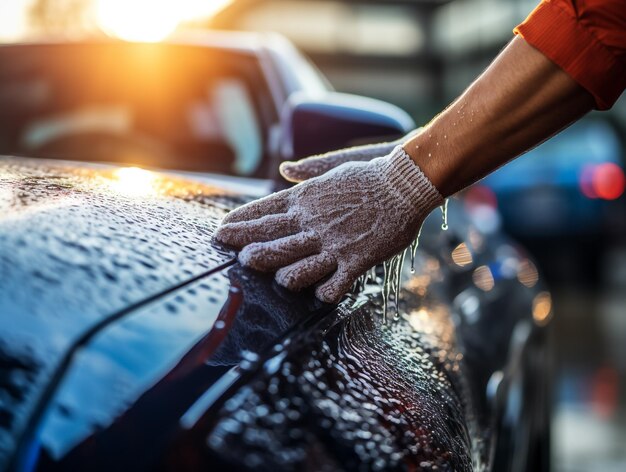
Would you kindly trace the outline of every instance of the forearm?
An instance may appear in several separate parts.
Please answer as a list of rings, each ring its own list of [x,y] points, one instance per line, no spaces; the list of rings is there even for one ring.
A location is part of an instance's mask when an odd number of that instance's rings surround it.
[[[426,126],[420,134],[405,143],[404,147],[407,152],[444,196],[453,194],[483,177],[505,163],[542,142],[582,116],[594,107],[593,97],[569,76],[537,50],[526,43],[523,39],[516,37],[502,52],[479,78],[453,103]]]

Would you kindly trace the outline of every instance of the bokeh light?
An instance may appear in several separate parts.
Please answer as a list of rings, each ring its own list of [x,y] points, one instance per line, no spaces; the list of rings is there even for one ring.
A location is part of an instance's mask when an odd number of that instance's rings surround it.
[[[597,166],[594,173],[593,186],[596,194],[601,198],[608,200],[613,200],[618,198],[623,194],[626,184],[624,174],[621,168],[614,163],[604,163]]]
[[[472,276],[473,281],[476,287],[484,291],[489,291],[493,289],[495,285],[495,281],[491,269],[487,266],[484,265],[477,268],[474,272]]]
[[[466,242],[461,243],[452,251],[451,256],[452,259],[455,264],[460,267],[464,267],[472,263],[473,261],[472,255],[468,248]]]
[[[470,211],[476,207],[484,205],[496,209],[498,206],[497,197],[493,190],[486,186],[477,184],[467,189],[464,195],[464,206]]]
[[[540,326],[545,325],[549,321],[552,309],[552,303],[551,296],[549,292],[544,291],[537,294],[533,300],[532,309],[532,313],[534,321]]]
[[[538,271],[535,265],[530,260],[526,259],[519,264],[517,275],[517,278],[520,283],[529,288],[533,287],[537,284],[539,276],[538,275]]]
[[[579,179],[580,190],[587,198],[596,199],[614,200],[620,197],[624,192],[626,188],[626,178],[622,169],[615,163],[606,162],[601,164],[593,165],[586,165],[582,170]]]

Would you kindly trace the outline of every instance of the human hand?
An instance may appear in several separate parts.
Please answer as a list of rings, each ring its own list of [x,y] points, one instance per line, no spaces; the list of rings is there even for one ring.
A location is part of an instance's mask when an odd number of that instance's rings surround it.
[[[338,166],[348,162],[366,162],[378,157],[385,156],[393,151],[396,146],[401,145],[419,132],[419,129],[411,132],[399,139],[391,142],[387,142],[351,147],[309,157],[296,161],[287,161],[282,163],[279,169],[282,176],[287,180],[291,182],[301,182],[311,178],[319,176]]]
[[[324,302],[337,303],[359,276],[375,265],[381,263],[406,248],[416,236],[423,221],[432,209],[442,204],[443,197],[399,145],[389,155],[366,162],[349,162],[319,177],[245,205],[227,214],[215,237],[218,241],[240,249],[239,260],[243,265],[262,271],[276,271],[276,282],[289,289],[298,290],[330,277],[316,288],[316,296]]]

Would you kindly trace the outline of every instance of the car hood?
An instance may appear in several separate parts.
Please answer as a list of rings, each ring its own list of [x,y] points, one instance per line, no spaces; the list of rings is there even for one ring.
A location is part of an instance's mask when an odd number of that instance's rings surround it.
[[[211,245],[211,236],[224,212],[248,199],[215,187],[140,170],[6,158],[0,160],[0,456],[0,469],[11,451],[13,468],[26,471],[39,459],[39,470],[143,470],[163,459],[175,470],[197,470],[200,464],[262,464],[295,463],[325,452],[340,462],[375,446],[374,464],[399,465],[406,458],[469,471],[472,462],[489,456],[482,428],[494,419],[484,391],[494,372],[503,368],[513,327],[521,321],[530,326],[534,290],[520,284],[515,273],[499,267],[521,258],[507,243],[492,247],[452,218],[449,231],[441,233],[438,213],[426,220],[414,273],[406,266],[400,315],[391,327],[381,327],[380,276],[356,298],[349,296],[336,308],[316,301],[311,290],[295,294],[278,287],[271,275],[260,275],[235,264],[233,253]],[[481,294],[473,285],[472,267],[493,267],[494,289]],[[467,270],[455,264],[454,255],[468,239],[477,249]],[[301,429],[304,416],[314,434],[293,435]]]
[[[36,386],[46,385],[67,359],[69,349],[113,319],[169,292],[195,278],[206,276],[232,263],[235,254],[211,245],[212,235],[220,220],[228,209],[242,203],[246,199],[222,188],[183,180],[136,168],[124,168],[23,158],[0,157],[0,377],[8,380],[0,384],[0,463],[4,453],[12,448],[13,439],[45,390]]]

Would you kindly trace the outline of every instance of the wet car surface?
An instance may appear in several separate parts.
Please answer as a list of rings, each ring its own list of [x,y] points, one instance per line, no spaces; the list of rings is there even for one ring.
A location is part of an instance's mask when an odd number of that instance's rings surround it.
[[[211,234],[225,210],[222,201],[230,198],[222,191],[201,186],[182,186],[173,180],[162,181],[154,174],[136,169],[119,170],[99,171],[94,168],[77,168],[56,163],[40,165],[37,160],[3,159],[0,188],[2,215],[0,270],[2,274],[2,293],[0,309],[3,319],[2,342],[38,349],[19,357],[29,359],[29,376],[43,380],[52,377],[70,347],[111,319],[121,315],[135,305],[180,283],[212,271],[232,261],[232,254],[210,247]],[[19,422],[22,404],[28,404],[29,395],[17,395],[14,402],[2,407],[8,426]],[[220,191],[211,204],[186,204],[197,197],[200,187],[206,196]],[[144,204],[147,196],[152,199],[150,205]],[[42,343],[40,339],[48,337],[50,342]]]
[[[338,306],[323,305],[307,291],[295,294],[276,286],[271,277],[240,268],[231,251],[212,245],[211,236],[225,213],[250,198],[223,188],[138,169],[4,157],[0,161],[0,324],[0,359],[3,379],[0,385],[0,465],[17,470],[195,470],[211,466],[226,470],[369,470],[373,469],[426,470],[496,470],[517,454],[526,454],[530,471],[541,424],[541,392],[530,391],[524,382],[529,375],[544,376],[545,327],[549,313],[536,313],[541,287],[528,271],[528,258],[505,239],[480,234],[452,205],[449,231],[442,233],[437,213],[428,218],[413,272],[405,265],[397,320],[383,325],[380,272]]]

